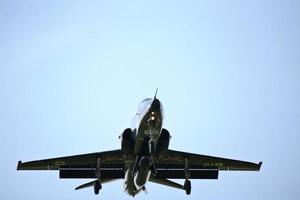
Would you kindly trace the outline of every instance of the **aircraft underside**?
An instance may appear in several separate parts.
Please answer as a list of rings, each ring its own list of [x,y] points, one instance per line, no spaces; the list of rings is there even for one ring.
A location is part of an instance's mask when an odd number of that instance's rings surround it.
[[[191,192],[191,183],[190,179],[218,179],[219,170],[228,171],[232,170],[239,171],[259,171],[263,162],[255,163],[191,153],[171,150],[169,149],[170,135],[169,131],[163,128],[163,110],[162,105],[156,96],[152,99],[145,99],[139,106],[138,111],[134,118],[134,127],[125,129],[119,138],[121,139],[121,148],[116,150],[107,151],[41,160],[27,162],[23,163],[19,160],[17,170],[58,170],[60,179],[75,179],[80,178],[85,179],[89,178],[94,180],[74,188],[77,190],[90,187],[94,187],[94,193],[98,195],[104,183],[120,179],[124,179],[124,189],[129,195],[134,196],[141,191],[146,190],[145,186],[148,181],[170,187],[184,190],[188,196]],[[184,179],[184,184],[180,184],[169,179]]]

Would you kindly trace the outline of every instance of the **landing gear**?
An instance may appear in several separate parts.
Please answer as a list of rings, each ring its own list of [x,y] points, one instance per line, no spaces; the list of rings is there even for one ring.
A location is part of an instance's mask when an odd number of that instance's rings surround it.
[[[155,143],[153,139],[150,139],[149,143],[148,141],[148,148],[150,156],[150,158],[151,170],[154,176],[158,175],[157,174],[157,173],[152,157],[155,152]]]
[[[154,162],[151,156],[150,159],[150,169],[153,175],[156,176],[157,175],[157,171],[155,165],[154,166]]]
[[[100,182],[101,173],[100,171],[100,167],[101,161],[99,156],[97,159],[96,174],[97,180],[94,181],[94,192],[97,196],[98,195],[100,190],[101,190],[102,186]]]
[[[150,140],[148,144],[149,154],[152,155],[154,154],[155,148],[155,142],[152,140]]]
[[[136,158],[134,166],[132,172],[132,176],[133,178],[135,174],[138,170],[139,164],[142,157],[140,156],[136,156]]]
[[[184,183],[184,188],[186,192],[187,195],[190,195],[191,193],[191,181],[187,179],[186,179]]]
[[[185,177],[184,188],[186,192],[187,195],[190,195],[191,193],[191,181],[189,180],[190,176],[189,166],[189,162],[187,158],[185,158],[185,170],[184,168],[185,173]]]
[[[100,190],[101,190],[102,186],[100,182],[97,180],[94,182],[94,192],[97,196],[98,195]]]

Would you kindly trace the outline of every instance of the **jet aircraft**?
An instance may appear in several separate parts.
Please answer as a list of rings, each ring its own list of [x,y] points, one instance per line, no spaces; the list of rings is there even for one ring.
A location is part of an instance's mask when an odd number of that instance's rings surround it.
[[[159,184],[183,190],[184,190],[188,196],[191,192],[191,183],[190,179],[218,179],[219,171],[259,171],[263,162],[256,163],[197,154],[178,151],[169,149],[170,135],[169,131],[163,127],[163,122],[164,116],[162,104],[156,96],[157,90],[153,98],[146,98],[139,104],[137,112],[134,117],[133,127],[125,129],[119,138],[121,139],[121,149],[78,155],[26,162],[18,161],[17,170],[58,170],[60,179],[90,178],[94,180],[74,188],[77,190],[93,186],[95,194],[99,194],[103,184],[115,180],[124,179],[124,190],[133,197],[141,191],[147,191],[145,186],[148,181]],[[184,179],[184,183],[180,184],[171,179]]]

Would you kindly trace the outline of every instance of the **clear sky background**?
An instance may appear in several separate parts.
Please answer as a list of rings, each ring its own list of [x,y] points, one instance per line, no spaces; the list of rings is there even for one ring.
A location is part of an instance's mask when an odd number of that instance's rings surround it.
[[[108,150],[120,148],[119,134],[130,125],[138,103],[146,97],[153,97],[155,89],[159,88],[158,97],[164,105],[166,119],[164,125],[172,135],[170,148],[186,151],[264,163],[260,172],[221,172],[218,180],[192,180],[192,196],[187,197],[183,191],[149,183],[147,187],[149,194],[139,194],[135,199],[157,199],[163,197],[170,199],[203,199],[208,200],[221,199],[300,199],[300,146],[300,38],[300,1],[264,1],[256,0],[252,1],[0,1],[0,164],[0,200],[31,199],[132,199],[123,192],[122,180],[104,186],[99,196],[94,196],[92,188],[74,192],[75,187],[89,180],[58,180],[58,172],[16,171],[17,160],[24,161]]]

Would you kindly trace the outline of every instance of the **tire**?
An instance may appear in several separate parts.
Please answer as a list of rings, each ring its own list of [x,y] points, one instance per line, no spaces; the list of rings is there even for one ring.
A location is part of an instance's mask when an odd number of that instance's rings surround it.
[[[184,188],[185,190],[187,195],[190,195],[191,193],[191,181],[189,180],[185,180],[184,184]]]
[[[100,190],[102,187],[102,186],[98,180],[94,182],[94,192],[97,196],[98,195]]]

